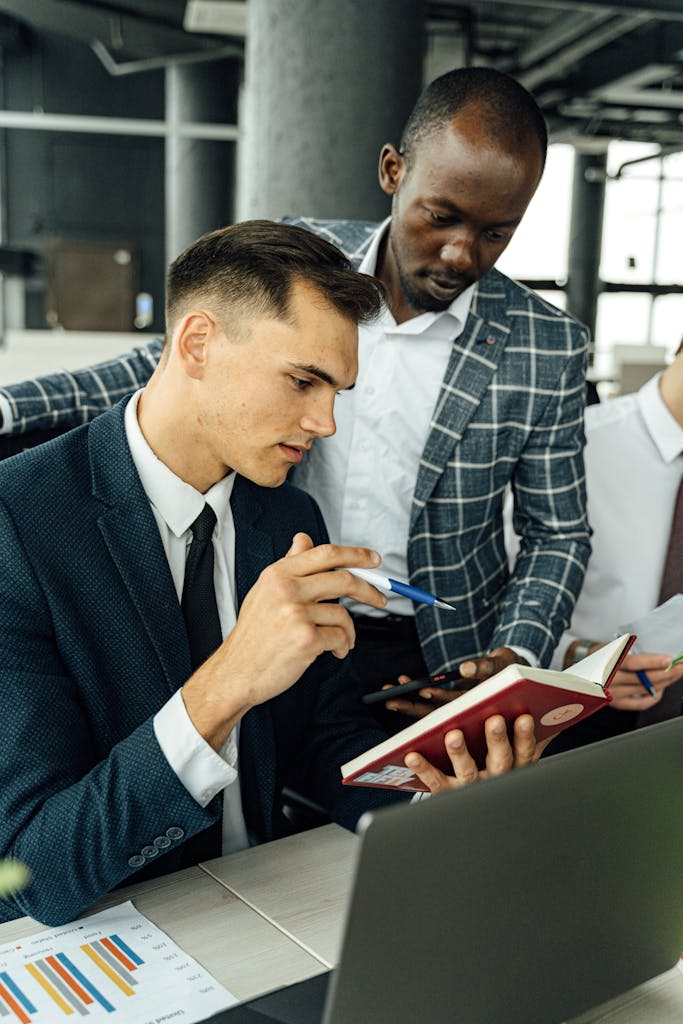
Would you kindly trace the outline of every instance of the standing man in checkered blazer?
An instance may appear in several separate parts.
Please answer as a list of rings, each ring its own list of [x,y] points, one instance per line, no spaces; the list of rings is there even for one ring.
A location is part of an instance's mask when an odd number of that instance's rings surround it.
[[[354,390],[338,397],[335,410],[337,434],[320,442],[296,471],[296,480],[317,498],[334,541],[371,546],[384,555],[383,572],[435,593],[456,606],[456,612],[417,605],[395,596],[385,615],[371,617],[352,606],[356,627],[355,663],[366,690],[406,677],[461,667],[461,675],[480,681],[515,660],[545,665],[570,621],[590,550],[586,517],[582,450],[587,332],[577,321],[494,269],[520,222],[540,180],[548,147],[544,118],[532,97],[516,81],[490,68],[464,68],[445,74],[426,87],[407,123],[399,146],[385,144],[379,162],[380,187],[392,198],[392,214],[383,224],[298,220],[300,224],[336,243],[362,271],[376,275],[386,287],[387,306],[377,323],[359,329],[359,377]],[[146,382],[161,351],[161,341],[119,359],[75,374],[64,373],[2,391],[0,403],[11,430],[82,422]],[[503,538],[503,496],[511,483],[521,550],[512,573],[508,571]]]

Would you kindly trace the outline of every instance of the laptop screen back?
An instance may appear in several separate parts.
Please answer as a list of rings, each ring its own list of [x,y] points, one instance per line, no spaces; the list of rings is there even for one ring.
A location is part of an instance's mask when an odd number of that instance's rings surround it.
[[[378,813],[364,834],[339,967],[335,970],[324,1016],[325,1024],[408,1024],[417,1020],[450,1021],[454,1024],[526,1024],[530,1021],[561,1022],[673,966],[683,950],[683,720],[677,719],[544,760],[542,764],[409,806]]]

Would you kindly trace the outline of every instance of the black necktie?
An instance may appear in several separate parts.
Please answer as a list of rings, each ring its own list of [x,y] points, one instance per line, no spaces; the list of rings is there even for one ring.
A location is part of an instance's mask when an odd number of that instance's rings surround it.
[[[212,537],[217,517],[208,502],[190,528],[193,536],[186,563],[181,606],[186,625],[192,668],[196,669],[216,650],[222,641],[222,635],[214,588],[214,559]]]
[[[661,583],[658,603],[662,604],[674,595],[683,592],[683,477],[675,501],[671,528]],[[683,698],[683,679],[665,689],[660,701],[651,708],[640,713],[638,719],[638,726],[653,724],[680,715]]]

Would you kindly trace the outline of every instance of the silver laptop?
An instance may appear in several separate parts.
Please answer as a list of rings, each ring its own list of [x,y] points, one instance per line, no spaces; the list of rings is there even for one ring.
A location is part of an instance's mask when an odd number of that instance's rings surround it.
[[[225,1024],[362,1024],[413,1024],[418,1019],[454,1024],[557,1024],[675,966],[683,948],[683,719],[679,718],[559,755],[528,768],[411,806],[376,813],[363,837],[338,968],[333,972],[264,996],[211,1018]]]

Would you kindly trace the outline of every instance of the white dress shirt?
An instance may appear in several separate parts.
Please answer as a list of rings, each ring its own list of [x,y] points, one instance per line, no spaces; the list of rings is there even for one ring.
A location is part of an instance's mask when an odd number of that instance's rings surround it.
[[[581,637],[598,641],[611,639],[623,625],[656,608],[676,497],[683,473],[683,429],[666,407],[659,391],[659,373],[644,385],[639,392],[591,406],[586,410],[586,471],[589,521],[593,529],[592,550],[582,591],[577,602],[569,631],[565,633],[554,655],[553,665],[560,668],[567,647],[574,638]]]
[[[9,402],[4,395],[0,394],[0,416],[1,420],[0,425],[0,435],[5,435],[11,432],[13,421],[13,417],[11,408]]]
[[[359,372],[355,390],[341,394],[335,404],[336,435],[317,441],[296,474],[296,483],[311,493],[320,505],[332,542],[372,547],[382,555],[382,573],[400,580],[408,580],[407,553],[411,504],[420,462],[454,340],[462,333],[470,308],[474,286],[469,287],[444,311],[423,313],[399,325],[386,305],[375,322],[359,326]],[[378,229],[358,270],[374,275],[380,243],[389,225],[389,218]],[[390,594],[386,612],[408,615],[415,613],[411,600]],[[352,606],[354,611],[367,615],[374,611],[363,605]]]
[[[125,430],[132,457],[158,527],[179,602],[182,596],[186,560],[192,538],[190,527],[208,502],[218,518],[213,537],[215,594],[222,634],[226,638],[235,624],[234,563],[235,535],[230,499],[234,482],[234,473],[229,474],[203,494],[176,476],[152,451],[141,432],[137,417],[140,390],[130,400],[125,411]],[[204,808],[218,792],[223,791],[223,821],[222,850],[226,853],[245,848],[250,845],[242,808],[238,769],[237,729],[233,731],[218,754],[196,730],[187,713],[180,689],[154,717],[155,734],[167,760],[194,799]]]

